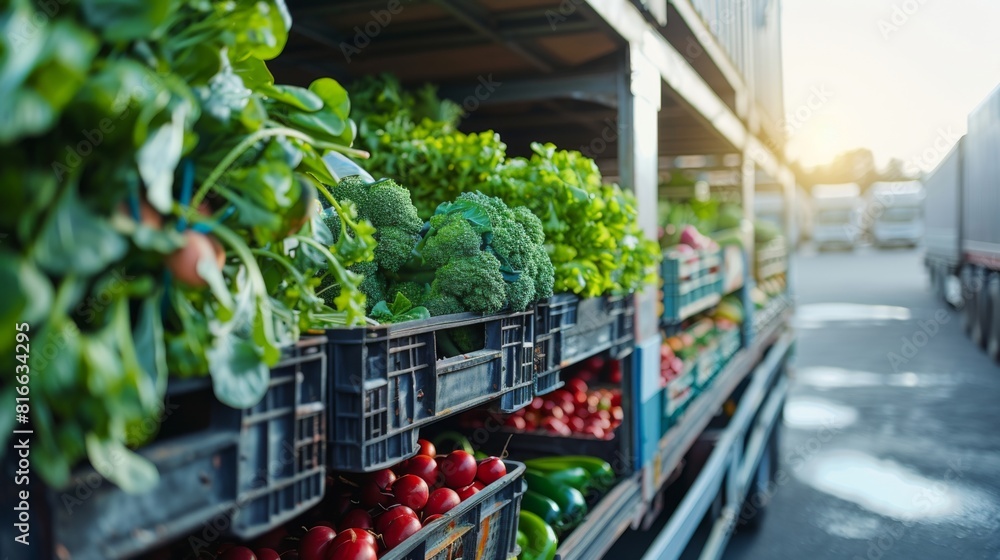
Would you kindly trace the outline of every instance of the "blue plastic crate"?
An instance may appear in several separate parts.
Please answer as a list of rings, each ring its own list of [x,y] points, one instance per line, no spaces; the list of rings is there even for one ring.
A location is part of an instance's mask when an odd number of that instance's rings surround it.
[[[564,331],[576,325],[577,321],[577,309],[580,297],[570,294],[558,294],[538,303],[535,310],[535,380],[534,395],[541,395],[551,392],[563,386],[560,376],[561,367],[560,360],[562,337]]]
[[[397,324],[327,330],[331,368],[329,396],[330,432],[330,466],[338,470],[370,471],[391,466],[416,453],[420,426],[493,400],[502,412],[512,412],[527,405],[533,397],[535,372],[533,347],[535,319],[533,311],[522,312],[484,316],[469,313],[444,316]],[[438,338],[443,331],[455,328],[481,329],[485,340],[484,348],[466,354],[439,359]]]
[[[682,254],[676,251],[667,251],[664,256],[661,268],[664,313],[663,321],[678,322],[717,303],[721,298],[723,289],[722,256],[721,251],[702,251],[697,254],[697,259],[693,260],[690,254]]]

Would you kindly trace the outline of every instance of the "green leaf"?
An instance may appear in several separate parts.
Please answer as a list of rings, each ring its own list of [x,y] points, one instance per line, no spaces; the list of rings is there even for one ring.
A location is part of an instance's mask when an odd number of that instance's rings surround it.
[[[4,288],[5,297],[0,298],[0,330],[4,337],[4,346],[15,338],[14,324],[22,321],[33,324],[41,320],[50,309],[53,297],[53,290],[50,280],[37,269],[31,261],[7,252],[0,252],[0,283]]]
[[[139,364],[148,380],[155,389],[155,394],[161,401],[165,392],[167,380],[166,352],[161,312],[160,291],[143,300],[133,328],[133,336],[135,347],[141,350],[137,353]]]
[[[311,112],[318,111],[323,108],[323,100],[319,96],[307,89],[298,86],[282,85],[271,85],[262,83],[253,88],[272,100],[304,111]]]
[[[269,381],[269,368],[262,360],[261,354],[254,342],[234,335],[231,334],[217,337],[207,354],[215,395],[223,403],[234,408],[248,408],[257,404],[266,393]]]
[[[309,89],[311,91],[321,98],[325,106],[331,110],[339,117],[345,120],[348,118],[351,109],[350,100],[347,90],[336,81],[330,78],[321,78],[314,81],[310,84]]]
[[[129,41],[141,39],[157,39],[166,28],[168,19],[175,7],[174,2],[169,0],[82,0],[83,14],[89,24],[101,30],[108,41]]]
[[[156,467],[151,462],[126,448],[123,443],[109,439],[104,439],[90,432],[86,437],[86,447],[89,460],[96,471],[128,493],[136,494],[150,491],[160,482]]]
[[[146,200],[159,212],[166,214],[172,212],[173,198],[172,189],[175,169],[177,168],[182,152],[187,114],[187,107],[180,103],[173,111],[170,121],[156,129],[149,135],[136,153],[136,162],[141,176],[146,185]]]
[[[263,60],[255,57],[249,57],[245,59],[232,64],[233,71],[241,78],[245,86],[252,90],[261,91],[262,86],[269,86],[274,84],[274,78]]]
[[[40,267],[52,273],[60,275],[70,273],[89,275],[96,273],[124,256],[128,248],[127,242],[109,224],[106,220],[95,215],[80,202],[75,188],[70,188],[59,203],[55,212],[42,231],[35,250],[35,257]]]

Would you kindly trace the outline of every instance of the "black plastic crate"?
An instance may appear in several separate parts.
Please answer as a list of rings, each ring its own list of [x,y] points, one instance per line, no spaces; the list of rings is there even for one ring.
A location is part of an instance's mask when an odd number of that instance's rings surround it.
[[[577,308],[577,324],[561,332],[560,367],[566,367],[610,348],[613,359],[620,359],[632,351],[634,344],[634,295],[626,296],[607,296],[579,300]]]
[[[526,490],[523,478],[525,467],[522,463],[506,460],[507,475],[479,492],[450,511],[437,521],[425,527],[394,549],[382,555],[380,560],[451,560],[460,558],[464,560],[509,560],[520,552],[516,544],[516,537],[521,499]]]
[[[269,390],[261,402],[251,409],[239,410],[223,405],[214,396],[209,377],[170,380],[162,413],[150,430],[156,430],[156,440],[137,452],[155,465],[160,475],[157,486],[142,494],[129,494],[101,476],[88,465],[73,470],[69,484],[59,489],[39,487],[31,495],[46,497],[32,528],[32,560],[67,557],[77,560],[131,558],[193,532],[209,546],[224,533],[249,539],[297,516],[323,498],[325,479],[325,422],[326,340],[322,337],[306,339],[283,352],[282,361],[272,369]]]
[[[330,401],[330,467],[338,470],[371,471],[393,465],[416,453],[419,427],[440,418],[495,400],[501,412],[512,412],[527,405],[533,397],[534,372],[533,351],[534,312],[525,312],[486,316],[459,314],[397,324],[327,330],[331,366]],[[438,337],[444,330],[459,328],[483,329],[484,349],[457,356],[439,359]]]
[[[580,298],[571,294],[558,294],[537,304],[536,311],[535,342],[534,346],[535,358],[535,395],[543,395],[564,386],[559,373],[561,369],[560,359],[562,338],[562,332],[574,326],[577,321],[577,308]]]
[[[312,337],[285,351],[282,362],[272,369],[268,392],[258,405],[241,411],[237,507],[233,516],[231,532],[242,539],[253,538],[297,516],[318,503],[323,498],[326,472],[326,449],[327,433],[326,392],[327,366],[325,337]]]

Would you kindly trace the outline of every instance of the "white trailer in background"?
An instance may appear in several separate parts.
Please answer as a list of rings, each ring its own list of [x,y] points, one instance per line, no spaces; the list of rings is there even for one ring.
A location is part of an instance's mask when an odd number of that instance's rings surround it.
[[[935,170],[925,180],[927,197],[925,207],[927,227],[925,264],[935,293],[962,309],[965,330],[976,344],[984,348],[994,360],[1000,361],[1000,88],[996,88],[969,116],[968,132]]]
[[[860,215],[863,205],[860,195],[860,187],[855,183],[845,183],[841,184],[827,184],[815,185],[812,190],[813,226],[812,238],[819,250],[835,247],[853,249],[857,243],[861,234]]]
[[[867,204],[862,221],[869,232],[876,247],[895,245],[916,246],[924,234],[924,224],[923,205],[925,194],[923,185],[918,181],[875,182],[869,191]]]

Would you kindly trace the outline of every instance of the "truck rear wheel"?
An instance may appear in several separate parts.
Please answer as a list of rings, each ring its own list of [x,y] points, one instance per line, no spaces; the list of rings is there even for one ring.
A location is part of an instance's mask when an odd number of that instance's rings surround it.
[[[988,299],[987,306],[990,310],[990,322],[986,349],[989,356],[996,362],[1000,362],[1000,275],[992,274],[985,290]]]

